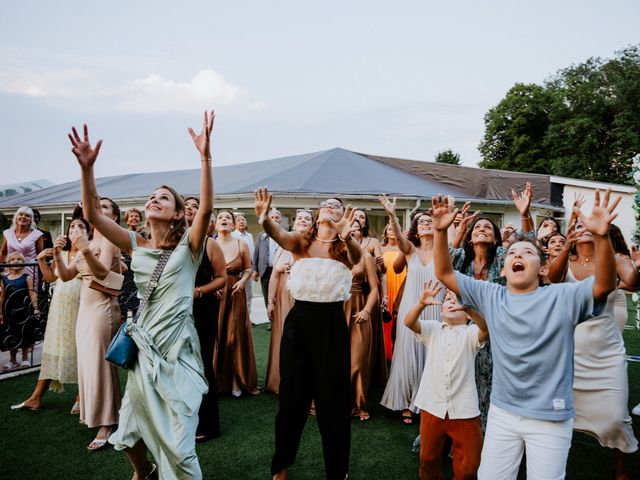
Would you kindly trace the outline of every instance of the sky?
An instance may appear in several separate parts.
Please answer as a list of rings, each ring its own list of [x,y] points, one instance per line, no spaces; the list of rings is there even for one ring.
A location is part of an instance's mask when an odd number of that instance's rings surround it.
[[[341,147],[362,153],[432,161],[438,152],[449,148],[461,155],[463,165],[475,166],[481,158],[477,148],[484,131],[484,116],[515,83],[541,83],[560,69],[594,56],[609,57],[626,46],[640,43],[640,3],[635,0],[540,0],[376,1],[317,1],[291,0],[224,2],[217,1],[113,0],[106,2],[26,0],[0,3],[0,185],[44,177],[57,183],[79,179],[79,170],[66,135],[72,125],[89,124],[91,139],[104,139],[95,176],[199,168],[199,158],[186,129],[201,127],[204,108],[217,110],[212,144],[214,165],[236,164]]]

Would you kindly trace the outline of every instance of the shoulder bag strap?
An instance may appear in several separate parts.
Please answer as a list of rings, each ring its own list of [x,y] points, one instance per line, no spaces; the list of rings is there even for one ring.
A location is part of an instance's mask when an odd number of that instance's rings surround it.
[[[140,302],[137,312],[132,321],[132,324],[136,322],[158,284],[161,275],[173,251],[174,250],[164,250],[158,260],[154,270],[148,283],[143,297]]]

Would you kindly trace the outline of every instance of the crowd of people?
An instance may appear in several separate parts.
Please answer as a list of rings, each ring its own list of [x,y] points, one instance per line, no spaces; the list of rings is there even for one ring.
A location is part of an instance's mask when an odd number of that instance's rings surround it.
[[[537,229],[530,211],[532,195],[530,184],[512,196],[522,224],[500,226],[465,203],[458,212],[451,197],[434,197],[430,210],[413,211],[406,232],[396,215],[396,201],[382,195],[379,202],[389,218],[380,241],[374,236],[366,210],[352,207],[335,196],[322,201],[317,210],[298,209],[290,230],[282,227],[283,214],[272,207],[272,196],[265,187],[255,192],[255,212],[263,232],[252,239],[244,213],[214,209],[210,143],[215,114],[205,112],[201,133],[188,129],[201,161],[200,197],[184,196],[165,184],[151,192],[143,210],[129,209],[122,220],[117,202],[97,194],[93,171],[103,141],[91,145],[86,125],[81,135],[74,128],[69,136],[80,170],[83,199],[66,231],[47,247],[30,208],[21,206],[4,237],[0,261],[9,264],[1,276],[2,350],[12,351],[8,369],[16,366],[19,349],[25,364],[34,338],[11,344],[15,331],[40,313],[35,277],[54,287],[47,318],[40,374],[31,396],[10,408],[40,410],[46,390],[60,391],[64,385],[78,384],[78,395],[71,412],[97,434],[87,448],[95,452],[111,444],[128,455],[136,479],[203,478],[194,444],[220,437],[218,394],[257,395],[263,390],[279,396],[271,474],[283,480],[294,461],[308,415],[316,415],[322,441],[326,479],[345,479],[349,473],[351,420],[372,421],[369,393],[375,385],[385,388],[380,403],[398,416],[398,424],[420,424],[420,478],[441,478],[443,454],[452,454],[454,478],[515,479],[525,450],[528,478],[563,478],[573,430],[589,433],[615,452],[616,479],[630,478],[625,460],[638,449],[628,410],[628,378],[622,331],[627,319],[625,292],[640,289],[640,253],[630,251],[614,221],[618,202],[608,192],[596,192],[592,212],[584,212],[584,198],[576,198],[565,233],[556,218],[544,218]],[[271,329],[265,385],[259,385],[251,323],[250,284],[259,280]],[[128,369],[125,393],[121,396],[117,366],[104,359],[121,325],[138,348],[133,366]],[[39,269],[22,265],[37,261]]]

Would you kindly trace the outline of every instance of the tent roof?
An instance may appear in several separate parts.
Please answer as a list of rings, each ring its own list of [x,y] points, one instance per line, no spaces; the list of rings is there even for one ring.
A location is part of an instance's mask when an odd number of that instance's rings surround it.
[[[214,167],[215,195],[247,194],[265,185],[273,192],[293,194],[313,194],[374,195],[386,192],[391,195],[428,197],[438,194],[452,195],[461,200],[479,200],[483,197],[470,194],[464,185],[453,186],[439,181],[437,177],[429,178],[395,165],[382,162],[376,158],[339,148],[263,161],[233,165]],[[144,197],[159,185],[168,184],[183,194],[197,194],[199,190],[200,169],[140,173],[98,178],[95,183],[101,195],[116,199]],[[77,203],[80,199],[80,181],[74,181],[21,195],[12,196],[0,202],[0,208],[15,207],[21,205],[43,206]]]

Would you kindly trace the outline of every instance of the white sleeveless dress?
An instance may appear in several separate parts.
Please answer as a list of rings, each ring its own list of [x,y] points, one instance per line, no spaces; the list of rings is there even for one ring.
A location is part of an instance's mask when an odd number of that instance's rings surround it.
[[[399,308],[396,327],[396,338],[389,377],[383,396],[380,403],[384,406],[394,411],[409,409],[416,414],[420,410],[413,404],[414,398],[417,393],[425,362],[425,346],[416,340],[411,330],[404,325],[404,318],[411,308],[416,304],[425,284],[430,281],[437,281],[432,260],[425,267],[421,262],[417,253],[413,253],[409,258],[407,264],[407,273],[404,291]],[[421,320],[441,320],[441,307],[437,305],[426,307],[419,318]],[[443,287],[438,297],[439,302],[443,301],[445,292]]]

